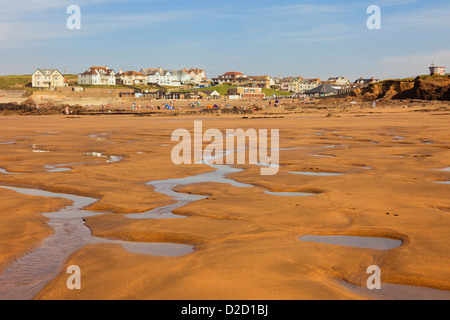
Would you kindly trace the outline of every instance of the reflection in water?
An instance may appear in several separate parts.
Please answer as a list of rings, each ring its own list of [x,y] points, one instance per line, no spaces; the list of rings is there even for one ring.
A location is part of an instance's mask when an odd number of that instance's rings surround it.
[[[56,193],[35,189],[18,188],[6,186],[0,186],[0,188],[8,189],[24,194],[45,197],[62,198],[73,201],[72,205],[58,211],[43,214],[50,219],[47,224],[55,231],[53,235],[45,239],[40,247],[15,260],[0,276],[0,300],[23,299],[31,299],[51,280],[59,273],[67,257],[79,248],[91,243],[99,243],[101,239],[92,237],[91,232],[84,224],[83,218],[101,214],[101,212],[93,212],[82,209],[94,203],[97,199],[66,194]],[[110,242],[119,244],[132,252],[156,255],[176,256],[192,252],[192,246],[172,245],[153,243],[137,243],[102,239],[101,242]]]
[[[296,197],[299,196],[313,196],[317,194],[313,193],[309,193],[293,192],[277,192],[265,191],[266,194],[268,194],[276,196]]]
[[[316,176],[341,176],[345,174],[340,173],[336,173],[318,172],[302,172],[290,171],[291,174],[303,175]]]
[[[321,236],[317,235],[307,235],[299,238],[299,240],[307,242],[314,242],[334,245],[341,246],[346,246],[353,247],[374,249],[381,250],[387,250],[399,247],[403,244],[401,240],[375,237],[343,236],[344,235],[325,235]]]
[[[423,287],[382,283],[380,290],[374,289],[375,290],[370,290],[366,287],[355,286],[344,281],[339,281],[339,284],[351,292],[368,298],[382,300],[450,300],[450,292],[447,291]]]

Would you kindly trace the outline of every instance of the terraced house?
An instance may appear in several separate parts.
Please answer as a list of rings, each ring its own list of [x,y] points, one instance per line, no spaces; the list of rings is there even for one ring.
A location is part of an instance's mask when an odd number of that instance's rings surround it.
[[[204,69],[192,68],[188,70],[186,69],[181,70],[189,74],[191,83],[198,85],[206,83],[207,81],[206,73],[205,73]]]
[[[65,87],[65,80],[63,75],[56,69],[37,69],[32,76],[32,87],[37,88],[49,88],[47,89],[58,87]]]
[[[298,83],[298,87],[296,93],[304,93],[307,91],[311,90],[320,86],[321,84],[321,80],[318,78],[314,78],[316,79],[303,79]]]
[[[299,76],[300,77],[294,77],[290,78],[289,82],[288,89],[287,91],[297,93],[299,89],[299,84],[303,79],[303,78]]]
[[[289,91],[291,79],[294,77],[286,77],[280,80],[281,88],[279,88],[283,91],[287,91],[285,92]]]
[[[165,70],[160,67],[158,68],[153,68],[141,69],[140,72],[146,75],[148,79],[148,83],[157,84],[163,86],[180,86],[190,84],[195,84],[199,85],[207,81],[206,75],[203,69],[195,69],[169,70]]]
[[[97,67],[93,66],[83,73],[78,76],[78,83],[83,85],[116,85],[116,74],[114,70],[110,69],[106,66],[107,67]]]

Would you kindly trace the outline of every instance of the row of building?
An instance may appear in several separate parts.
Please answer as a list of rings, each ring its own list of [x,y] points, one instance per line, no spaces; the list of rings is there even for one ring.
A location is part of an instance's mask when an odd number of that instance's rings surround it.
[[[198,69],[166,70],[158,68],[141,69],[139,72],[135,71],[123,71],[121,68],[117,74],[113,70],[106,67],[92,67],[78,76],[78,83],[84,85],[114,85],[118,84],[133,85],[141,85],[156,84],[162,86],[173,86],[173,87],[191,84],[196,85],[207,84],[208,80],[203,69]]]
[[[139,72],[135,71],[127,71],[119,70],[118,74],[114,70],[107,67],[99,67],[93,66],[84,72],[78,75],[78,84],[83,85],[102,85],[113,86],[118,84],[131,85],[143,85],[154,84],[162,86],[171,86],[173,87],[187,85],[200,85],[209,83],[204,70],[196,68],[177,70],[164,70],[160,68],[141,69]],[[37,69],[32,76],[32,87],[41,88],[63,87],[67,84],[63,75],[56,69]]]
[[[273,78],[267,75],[261,76],[247,76],[241,72],[233,71],[227,72],[209,81],[206,76],[204,69],[199,69],[165,70],[161,68],[149,68],[138,71],[125,71],[121,69],[118,73],[107,67],[92,67],[78,75],[78,85],[102,85],[106,86],[123,85],[135,86],[156,85],[167,87],[178,87],[189,85],[200,87],[205,87],[211,84],[215,85],[228,84],[240,89],[235,93],[233,92],[229,95],[250,98],[260,98],[263,94],[262,89],[272,88],[296,94],[311,94],[320,95],[341,93],[359,86],[364,86],[380,80],[374,78],[366,79],[361,78],[352,83],[345,77],[332,77],[324,82],[318,78],[306,79],[300,76],[296,77],[277,77]],[[62,87],[67,85],[63,75],[56,69],[38,69],[32,76],[32,86],[38,88]]]
[[[327,80],[323,81],[318,78],[306,79],[300,76],[298,77],[284,77],[286,78],[279,77],[273,78],[269,76],[247,76],[241,72],[231,71],[212,79],[212,84],[217,85],[227,83],[236,86],[240,86],[254,88],[274,88],[282,91],[302,94],[323,85],[332,86],[336,89],[339,90],[350,87],[367,85],[373,82],[379,81],[379,79],[372,78],[368,79],[361,78],[352,83],[350,81],[347,77],[340,76],[338,77],[331,77]]]

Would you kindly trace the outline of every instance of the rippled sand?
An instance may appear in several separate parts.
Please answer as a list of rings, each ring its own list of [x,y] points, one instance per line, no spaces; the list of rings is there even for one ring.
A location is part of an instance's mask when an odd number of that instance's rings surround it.
[[[148,182],[200,175],[215,170],[207,165],[174,166],[170,160],[172,131],[181,127],[192,131],[194,118],[76,117],[55,116],[35,117],[4,117],[0,119],[0,185],[13,185],[100,199],[85,209],[104,213],[85,218],[87,226],[95,237],[113,240],[117,243],[96,243],[83,246],[68,257],[64,265],[37,295],[36,299],[354,299],[383,298],[383,294],[370,297],[349,285],[366,286],[368,265],[381,266],[383,283],[450,290],[450,253],[448,249],[450,220],[450,185],[439,183],[450,180],[448,171],[450,155],[449,115],[437,112],[425,113],[400,109],[396,112],[342,114],[338,117],[328,117],[323,113],[300,115],[285,115],[284,119],[243,119],[239,116],[203,117],[203,129],[280,129],[280,169],[276,176],[260,176],[260,166],[242,165],[227,177],[239,184],[205,182],[175,186],[173,191],[200,195],[199,200],[174,209],[173,213],[185,219],[132,219],[136,214],[177,203],[174,199],[159,192]],[[0,194],[0,270],[4,271],[14,260],[39,247],[53,232],[42,213],[57,211],[71,203],[64,199],[30,196],[3,189]],[[402,240],[401,246],[388,250],[361,248],[298,240],[304,235],[339,235],[377,237]],[[162,242],[193,246],[192,253],[174,257],[141,254],[127,250],[120,242]],[[67,290],[65,267],[78,264],[82,272],[82,290]],[[311,196],[280,196],[281,193],[306,194]],[[49,172],[49,167],[69,169]],[[293,174],[293,172],[325,173],[321,174]]]

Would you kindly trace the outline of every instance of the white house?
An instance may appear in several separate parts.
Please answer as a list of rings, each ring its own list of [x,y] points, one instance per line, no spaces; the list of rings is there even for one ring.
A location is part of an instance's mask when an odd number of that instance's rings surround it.
[[[350,84],[350,80],[349,79],[345,77],[340,76],[338,77],[330,77],[327,82],[331,84],[340,85],[348,85]]]
[[[297,93],[303,93],[307,91],[311,90],[319,86],[320,86],[321,82],[319,78],[315,78],[317,79],[303,79],[299,82],[298,86],[298,90]]]
[[[37,69],[32,76],[32,87],[37,88],[44,88],[61,87],[65,87],[65,80],[63,75],[56,69]]]
[[[171,71],[175,74],[176,78],[180,83],[182,85],[190,84],[191,82],[191,77],[189,73],[183,70],[178,70],[176,71]]]
[[[140,72],[146,75],[148,79],[148,83],[152,83],[157,84],[163,86],[180,86],[192,83],[196,83],[196,77],[199,77],[197,73],[194,74],[184,69],[182,70],[164,70],[160,67],[161,68],[155,68],[141,69]]]
[[[147,80],[149,84],[157,84],[161,86],[177,86],[181,85],[180,81],[176,78],[175,72],[168,70],[163,70],[161,67],[159,68],[141,69],[141,73],[147,76]]]
[[[109,69],[108,67],[97,67],[93,66],[83,73],[78,76],[78,83],[83,85],[116,85],[116,74],[113,69]]]
[[[430,75],[444,75],[445,73],[446,67],[442,67],[436,66],[433,62],[431,67],[429,67],[430,71]]]
[[[186,69],[181,70],[184,71],[190,75],[190,79],[191,83],[199,85],[203,83],[207,82],[207,78],[204,69],[200,69],[196,68],[197,69],[192,68],[188,70]]]

